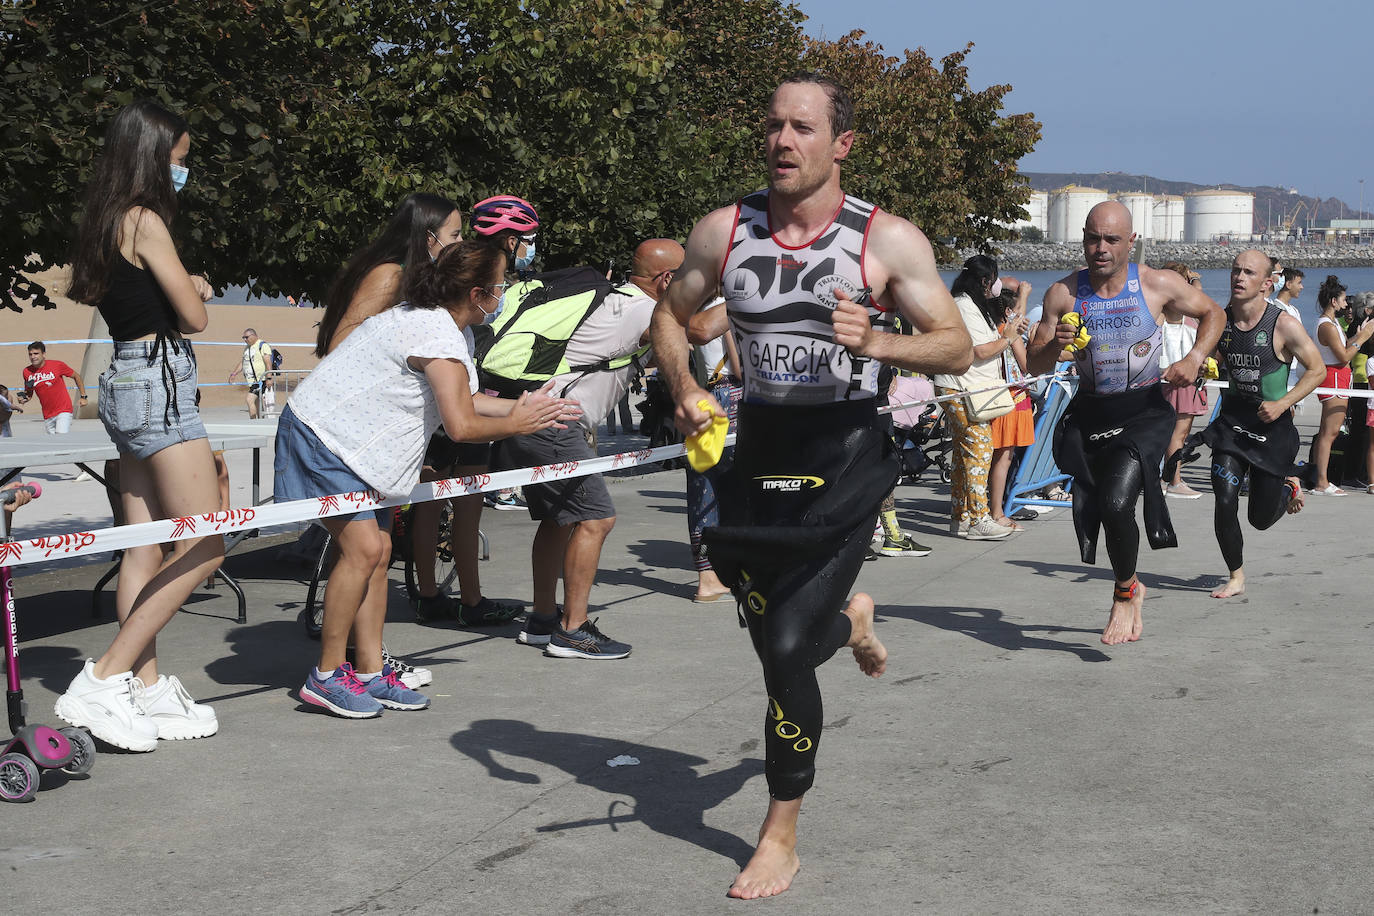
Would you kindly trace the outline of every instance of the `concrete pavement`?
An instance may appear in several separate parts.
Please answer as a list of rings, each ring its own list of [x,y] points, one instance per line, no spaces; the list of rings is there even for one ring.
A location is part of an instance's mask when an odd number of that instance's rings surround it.
[[[1207,597],[1223,571],[1211,528],[1212,498],[1170,502],[1182,547],[1143,555],[1145,637],[1133,646],[1102,647],[1110,572],[1079,563],[1067,511],[1044,515],[1006,543],[971,543],[946,536],[947,487],[910,486],[898,491],[903,522],[934,554],[866,563],[859,586],[875,596],[891,663],[882,680],[867,680],[843,651],[821,670],[827,715],[817,783],[802,812],[802,873],[782,898],[747,904],[723,896],[749,851],[766,803],[761,742],[764,696],[758,665],[729,605],[693,605],[681,471],[613,480],[619,520],[604,551],[592,614],[609,634],[635,645],[629,660],[602,663],[555,660],[514,642],[515,626],[485,632],[415,624],[395,568],[388,645],[435,671],[432,709],[354,723],[310,711],[294,696],[317,652],[296,623],[308,570],[283,558],[288,535],[250,540],[226,562],[249,594],[249,624],[238,627],[228,590],[199,591],[158,641],[163,667],[219,712],[219,736],[164,744],[147,756],[102,751],[90,778],[45,790],[32,805],[0,807],[6,909],[114,913],[711,913],[736,911],[982,913],[1370,913],[1374,728],[1366,681],[1374,636],[1368,605],[1370,496],[1308,497],[1308,510],[1262,534],[1246,528],[1249,593],[1224,603]],[[85,658],[105,650],[115,625],[88,618],[88,590],[104,567],[91,563],[19,572],[21,663],[32,722],[53,723],[52,703]],[[486,594],[528,599],[531,524],[522,512],[487,512],[482,520],[495,554],[482,568]],[[69,530],[99,509],[80,484],[55,480],[19,520]],[[237,492],[246,476],[230,455]],[[1186,479],[1206,490],[1199,466]],[[622,754],[639,764],[609,767]]]

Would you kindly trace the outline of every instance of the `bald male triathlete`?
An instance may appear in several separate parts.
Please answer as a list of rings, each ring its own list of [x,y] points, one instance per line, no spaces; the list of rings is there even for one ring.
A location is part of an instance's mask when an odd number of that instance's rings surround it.
[[[1103,529],[1115,580],[1111,610],[1100,641],[1109,645],[1138,640],[1143,630],[1141,610],[1146,590],[1137,577],[1139,530],[1135,517],[1136,500],[1143,491],[1147,537],[1153,549],[1178,545],[1162,492],[1155,480],[1174,425],[1175,413],[1161,389],[1161,380],[1177,385],[1192,384],[1223,330],[1226,316],[1216,303],[1174,271],[1151,269],[1128,260],[1136,239],[1129,210],[1118,201],[1107,201],[1092,207],[1085,222],[1083,244],[1086,267],[1054,283],[1045,294],[1043,315],[1028,352],[1028,369],[1033,375],[1051,370],[1060,352],[1073,341],[1078,329],[1062,319],[1076,311],[1092,340],[1074,355],[1080,385],[1054,434],[1054,457],[1060,469],[1073,476],[1073,516],[1083,562],[1094,564],[1099,529]],[[1199,322],[1194,348],[1160,373],[1159,363],[1162,344],[1161,313],[1166,305]]]
[[[1269,258],[1258,250],[1248,250],[1236,255],[1231,272],[1231,296],[1225,313],[1227,322],[1217,347],[1228,368],[1229,386],[1223,393],[1216,418],[1201,435],[1213,452],[1211,476],[1215,495],[1214,519],[1217,539],[1229,572],[1228,581],[1211,593],[1214,598],[1230,598],[1244,593],[1243,540],[1238,511],[1239,492],[1247,472],[1250,476],[1247,516],[1253,528],[1267,530],[1285,514],[1300,511],[1303,504],[1301,485],[1291,469],[1299,448],[1299,438],[1290,409],[1324,382],[1326,369],[1320,352],[1299,321],[1267,299],[1273,284]],[[1294,358],[1305,368],[1300,380],[1289,390],[1289,369]]]
[[[887,651],[873,633],[874,601],[862,592],[846,598],[863,564],[878,508],[897,478],[898,459],[875,411],[879,362],[922,372],[963,373],[972,362],[972,342],[937,271],[930,243],[912,224],[842,192],[839,168],[854,142],[852,103],[844,88],[812,72],[784,80],[772,96],[765,123],[768,187],[702,218],[689,237],[685,259],[654,315],[653,339],[660,366],[675,399],[677,424],[687,435],[703,430],[721,407],[695,383],[687,365],[687,329],[701,306],[721,288],[727,307],[701,313],[692,337],[704,342],[730,329],[737,343],[744,376],[734,466],[722,482],[721,525],[704,530],[711,565],[736,596],[763,667],[767,694],[765,771],[771,800],[755,852],[728,892],[732,897],[755,898],[782,893],[799,870],[795,830],[803,794],[811,787],[823,718],[815,669],[843,646],[850,647],[863,672],[877,678],[886,669]],[[886,333],[888,312],[898,312],[921,333],[911,337]]]

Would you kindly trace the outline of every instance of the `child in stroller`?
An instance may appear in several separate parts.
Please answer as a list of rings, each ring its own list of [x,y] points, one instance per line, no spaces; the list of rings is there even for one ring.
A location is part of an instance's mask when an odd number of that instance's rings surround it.
[[[943,412],[938,404],[930,403],[935,397],[933,383],[923,376],[895,376],[889,395],[889,403],[897,407],[891,414],[902,467],[901,483],[912,484],[928,469],[934,468],[942,483],[949,483],[951,479],[949,461],[951,443],[946,433]]]

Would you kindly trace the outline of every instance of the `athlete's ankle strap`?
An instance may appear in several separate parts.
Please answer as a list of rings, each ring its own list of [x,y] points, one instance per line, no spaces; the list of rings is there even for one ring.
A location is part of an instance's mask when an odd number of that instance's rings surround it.
[[[1123,601],[1128,601],[1135,597],[1140,583],[1137,581],[1128,586],[1124,586],[1117,583],[1114,588],[1114,600]]]

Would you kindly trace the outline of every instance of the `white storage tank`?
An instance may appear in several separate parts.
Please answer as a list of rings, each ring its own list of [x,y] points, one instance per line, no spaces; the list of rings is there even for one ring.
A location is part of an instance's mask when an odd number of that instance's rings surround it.
[[[1143,192],[1128,192],[1115,195],[1116,199],[1130,210],[1133,230],[1141,239],[1154,239],[1153,228],[1154,200],[1153,196]]]
[[[1183,196],[1171,195],[1159,195],[1154,198],[1152,226],[1152,240],[1164,242],[1181,242],[1184,237],[1185,202]]]
[[[1048,209],[1049,193],[1045,191],[1035,190],[1031,194],[1026,206],[1029,215],[1027,220],[1023,221],[1017,228],[1028,226],[1034,227],[1044,233],[1048,234]]]
[[[1253,232],[1253,219],[1254,197],[1252,193],[1219,189],[1192,192],[1185,197],[1184,226],[1184,240],[1188,242],[1210,242],[1223,237],[1238,240],[1249,240]]]
[[[1023,205],[1028,213],[1027,217],[1016,219],[1008,223],[1000,224],[1017,231],[1021,231],[1029,227],[1034,227],[1043,233],[1047,231],[1047,212],[1048,192],[1032,190],[1028,201]]]
[[[1096,205],[1109,199],[1108,192],[1094,188],[1069,185],[1049,194],[1049,237],[1052,242],[1077,244],[1082,242],[1083,228],[1088,212]]]

